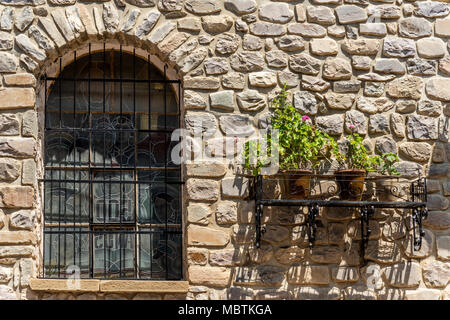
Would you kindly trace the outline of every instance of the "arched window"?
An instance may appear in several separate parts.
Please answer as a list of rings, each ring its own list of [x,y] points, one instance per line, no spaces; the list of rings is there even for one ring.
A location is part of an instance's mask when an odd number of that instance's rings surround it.
[[[44,152],[44,277],[55,278],[65,278],[79,270],[80,278],[182,279],[181,177],[180,167],[172,162],[170,156],[171,149],[177,142],[171,142],[171,132],[179,126],[179,111],[180,81],[165,79],[165,67],[163,73],[150,63],[133,54],[105,49],[92,53],[89,45],[89,53],[81,57],[74,56],[74,62],[62,69],[60,58],[60,72],[58,78],[44,77],[46,90]]]

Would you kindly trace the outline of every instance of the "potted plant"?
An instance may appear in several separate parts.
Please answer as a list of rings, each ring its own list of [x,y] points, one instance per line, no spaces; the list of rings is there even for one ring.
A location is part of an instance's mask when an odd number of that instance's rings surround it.
[[[351,125],[349,128],[353,132],[347,137],[348,145],[346,155],[340,159],[341,164],[344,164],[345,168],[337,170],[334,173],[339,189],[339,193],[341,200],[361,201],[363,193],[365,177],[368,171],[375,170],[380,163],[380,156],[370,156],[363,144],[363,138],[355,131],[355,127]]]
[[[277,147],[279,151],[279,166],[287,195],[290,199],[296,199],[300,200],[308,198],[310,190],[310,179],[314,169],[320,166],[323,160],[328,160],[334,154],[339,154],[337,143],[327,134],[315,126],[307,115],[302,115],[292,104],[288,102],[287,95],[286,86],[284,86],[281,92],[273,101],[275,108],[274,114],[271,119],[271,125],[273,130],[278,133]]]
[[[404,196],[406,191],[404,187],[406,187],[410,184],[406,182],[406,185],[402,185],[398,179],[393,179],[393,176],[399,177],[400,174],[394,165],[399,161],[399,157],[394,153],[383,153],[380,158],[380,173],[383,175],[387,175],[387,177],[383,177],[376,181],[376,187],[378,199],[382,201],[395,201]]]

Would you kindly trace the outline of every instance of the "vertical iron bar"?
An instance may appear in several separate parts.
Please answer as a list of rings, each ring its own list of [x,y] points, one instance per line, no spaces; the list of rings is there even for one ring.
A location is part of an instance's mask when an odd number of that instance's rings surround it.
[[[73,94],[73,132],[74,140],[73,163],[73,180],[74,178],[73,186],[74,190],[73,205],[74,210],[73,211],[73,225],[74,223],[73,230],[73,263],[75,266],[76,258],[76,247],[75,242],[76,230],[75,226],[76,218],[75,219],[76,213],[76,171],[76,132],[76,119],[75,115],[76,109],[76,94],[77,60],[76,51],[74,51],[74,68],[73,75],[74,73]],[[77,266],[81,269],[81,265]],[[81,226],[79,230],[81,232]]]
[[[138,226],[138,211],[137,207],[139,203],[138,198],[139,193],[137,181],[138,179],[137,163],[138,153],[138,136],[137,138],[138,132],[136,129],[138,128],[138,122],[136,118],[136,58],[135,49],[133,49],[133,107],[134,143],[134,170],[133,175],[134,181],[133,185],[134,195],[134,231],[134,275],[137,279],[139,277],[138,268],[138,256],[137,252],[138,246],[138,232],[137,234]]]
[[[165,259],[166,275],[165,279],[168,280],[168,223],[167,198],[164,203],[165,205]],[[167,149],[164,153],[164,167],[165,185],[164,183],[165,191],[165,195],[167,195],[167,183],[168,179],[167,162],[167,154],[169,151],[169,142],[167,137],[167,133],[164,134]],[[167,130],[167,85],[164,81],[164,130]],[[167,65],[165,63],[164,68],[164,80],[166,80]]]
[[[88,164],[88,168],[90,180],[89,185],[89,220],[91,225],[93,221],[93,184],[92,182],[94,177],[91,169],[92,153],[92,127],[91,104],[90,106],[91,100],[91,43],[89,43],[88,71],[88,110],[89,134],[89,141]],[[90,277],[93,278],[94,262],[94,249],[93,242],[94,236],[93,229],[90,225],[89,230],[89,250],[90,268],[89,266],[90,273]]]
[[[45,111],[44,120],[44,138],[46,138],[47,120],[47,74],[45,74],[44,77],[44,107]],[[46,230],[45,225],[47,219],[46,217],[47,209],[48,209],[46,205],[46,182],[44,182],[44,191],[43,195],[44,201],[44,230],[45,228]],[[44,240],[43,253],[44,261],[43,272],[44,278],[46,275],[46,266],[45,259],[46,247],[45,242],[46,238],[46,234],[44,232]],[[49,248],[50,254],[50,260],[49,260],[51,263],[51,232],[50,234],[50,244]],[[44,179],[47,173],[44,169]],[[45,153],[44,156],[44,162],[46,161],[45,158]],[[50,186],[50,192],[52,188]],[[44,143],[45,145],[45,140]],[[52,202],[51,200],[50,203]]]
[[[119,91],[120,97],[119,95],[120,109],[120,124],[122,125],[123,118],[122,101],[122,46],[120,46],[120,51],[119,64],[120,62],[119,71],[119,80],[120,78],[119,84],[120,86]],[[123,211],[122,202],[122,187],[123,189],[122,180],[122,173],[123,175],[122,166],[122,161],[120,161],[120,184],[119,207],[119,211],[120,229],[122,232],[122,209]],[[122,233],[119,233],[119,256],[120,254],[119,263],[119,277],[122,277],[122,244],[121,240]],[[120,133],[120,150],[121,160],[123,155],[122,142],[123,138],[121,130]],[[121,125],[120,130],[123,129]]]
[[[61,229],[61,181],[60,181],[59,180],[58,189],[58,243],[58,278],[60,278],[60,267],[61,263],[60,259],[61,251],[61,239],[60,235]],[[60,81],[59,84],[59,128],[62,128],[62,81]],[[59,77],[62,78],[62,58],[60,58],[59,61]],[[59,162],[59,179],[61,180],[61,166],[62,162]],[[59,142],[61,146],[61,140],[61,135],[59,135]]]
[[[104,232],[106,229],[106,184],[105,179],[103,179],[103,229],[103,252],[104,264],[103,262],[104,271],[103,269],[104,278],[106,278],[106,245],[105,236],[106,236]],[[103,46],[103,83],[102,81],[103,87],[103,121],[105,122],[104,129],[106,129],[106,112],[105,108],[106,102],[106,74],[105,76],[106,70],[106,44],[104,41]],[[106,168],[106,132],[103,132],[103,167]]]
[[[150,55],[148,55],[147,67],[148,77],[147,75],[148,85],[148,116],[147,114],[148,122],[148,126],[147,130],[148,138],[148,154],[151,155],[151,97],[151,82],[150,84],[151,76],[151,64]],[[152,224],[151,215],[151,207],[149,207],[149,220],[150,226],[148,236],[149,234],[149,255],[150,269],[150,273],[149,277],[152,278],[153,274],[152,269],[153,262],[152,245],[152,235],[153,237],[151,222]],[[152,174],[151,167],[151,161],[149,161],[148,166],[149,166],[148,177],[148,181],[151,181]],[[148,193],[151,202],[151,183],[148,183]]]

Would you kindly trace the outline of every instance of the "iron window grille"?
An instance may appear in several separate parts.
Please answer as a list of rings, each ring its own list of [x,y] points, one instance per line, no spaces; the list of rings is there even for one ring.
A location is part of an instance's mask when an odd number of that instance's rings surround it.
[[[107,50],[103,44],[103,51],[91,52],[90,44],[88,54],[77,59],[76,51],[72,63],[63,69],[60,57],[58,77],[42,76],[45,86],[44,177],[41,181],[44,185],[44,263],[43,278],[66,278],[77,272],[81,278],[178,280],[182,278],[181,168],[171,161],[170,152],[177,142],[171,141],[171,133],[180,126],[180,111],[181,81],[166,79],[166,65],[163,74],[151,64],[150,56],[145,60],[122,50]]]

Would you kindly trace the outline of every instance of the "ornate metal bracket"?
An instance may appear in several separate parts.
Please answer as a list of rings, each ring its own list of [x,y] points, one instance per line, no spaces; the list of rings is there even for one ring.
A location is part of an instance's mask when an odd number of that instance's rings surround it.
[[[373,206],[362,206],[361,209],[361,257],[364,262],[365,260],[365,251],[368,245],[369,238],[371,233],[370,224],[370,219],[374,214],[375,211]]]
[[[423,230],[423,224],[422,226],[423,219],[427,218],[428,214],[428,210],[425,206],[420,208],[414,208],[412,213],[413,233],[414,251],[417,251],[421,249],[422,239],[422,237],[426,234]],[[417,229],[416,227],[417,224]]]
[[[318,215],[319,211],[319,205],[317,204],[313,204],[309,206],[308,207],[308,214],[307,221],[309,246],[311,249],[315,240],[317,227],[316,222],[316,215]]]

